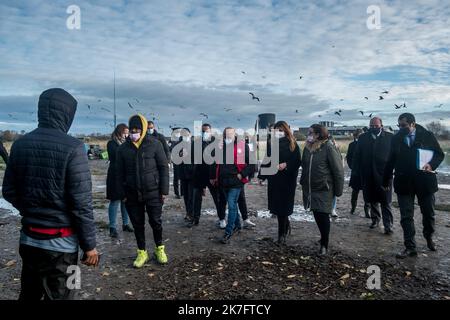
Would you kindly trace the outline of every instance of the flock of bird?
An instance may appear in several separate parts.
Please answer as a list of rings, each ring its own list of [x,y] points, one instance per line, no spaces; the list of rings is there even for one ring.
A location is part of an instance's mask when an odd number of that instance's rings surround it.
[[[127,103],[128,107],[135,112],[146,115],[148,119],[152,119],[154,121],[159,119],[155,113],[145,113],[136,107],[141,103],[139,99],[133,97],[133,105],[129,100]],[[86,105],[90,113],[84,117],[89,120],[95,108],[113,114],[112,110],[106,106],[94,106],[91,104],[86,104]],[[341,108],[337,110],[329,110],[324,113],[316,115],[320,118],[326,114],[332,113],[334,115],[341,118],[347,112]],[[361,110],[357,112],[363,117],[372,118],[375,113]],[[253,92],[248,92],[252,101],[257,101],[258,103],[263,100]],[[385,100],[385,96],[389,94],[389,90],[383,90],[378,96],[378,101]],[[406,101],[401,104],[394,104],[394,110],[407,109]],[[13,113],[9,113],[8,116],[11,120],[19,120]],[[198,114],[206,119],[209,119],[208,113],[202,112]],[[180,124],[174,123],[169,126],[170,128],[179,127]],[[433,107],[440,110],[445,104],[440,104]],[[233,110],[232,108],[223,108],[224,112],[229,112]],[[187,109],[186,106],[180,105],[177,107],[182,110]],[[106,121],[104,124],[113,127],[112,121],[110,122]],[[247,71],[241,71],[241,75],[247,75]],[[298,79],[301,80],[305,77],[299,74]],[[369,102],[369,97],[365,95],[364,99]],[[32,116],[37,112],[29,112],[30,116]],[[96,103],[101,103],[102,99],[98,99]],[[299,114],[299,109],[295,109],[295,113]],[[175,118],[175,112],[170,115]],[[241,121],[241,119],[237,117],[237,121]],[[261,78],[266,79],[264,74]],[[341,103],[345,99],[340,99]],[[442,117],[440,120],[444,120]]]

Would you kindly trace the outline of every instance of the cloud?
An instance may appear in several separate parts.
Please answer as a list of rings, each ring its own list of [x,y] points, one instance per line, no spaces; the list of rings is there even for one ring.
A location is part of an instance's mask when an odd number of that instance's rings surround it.
[[[307,125],[318,120],[318,114],[338,109],[386,112],[387,121],[395,122],[395,114],[390,111],[395,103],[406,102],[412,112],[418,113],[442,102],[446,111],[450,105],[450,28],[450,4],[439,1],[380,1],[382,29],[369,31],[366,26],[368,1],[323,1],[317,2],[249,0],[245,1],[114,1],[94,1],[76,1],[81,10],[81,30],[67,30],[66,25],[66,4],[47,1],[7,2],[0,5],[0,121],[15,127],[33,128],[30,114],[36,107],[38,94],[50,87],[64,87],[79,100],[80,109],[72,128],[73,132],[90,131],[110,132],[112,115],[99,108],[112,108],[112,81],[114,70],[117,76],[117,105],[119,121],[126,121],[131,111],[126,102],[138,98],[145,113],[157,113],[158,123],[167,133],[169,124],[180,123],[188,127],[203,111],[209,115],[208,121],[218,126],[252,126],[259,112],[275,112],[278,118],[292,122],[293,126]],[[344,112],[341,123],[353,124],[359,120],[349,112]],[[261,103],[255,103],[248,95],[249,90],[261,98]],[[390,90],[384,101],[377,100],[382,90]],[[98,112],[89,114],[86,104],[90,104]],[[7,115],[14,111],[18,122]],[[233,108],[233,112],[226,112],[224,108]],[[432,110],[431,116],[441,117]]]

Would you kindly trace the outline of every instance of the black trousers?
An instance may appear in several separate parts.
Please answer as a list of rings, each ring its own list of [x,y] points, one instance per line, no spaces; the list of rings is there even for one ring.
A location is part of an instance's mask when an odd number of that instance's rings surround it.
[[[404,235],[404,244],[406,248],[415,250],[416,246],[415,237],[414,212],[414,204],[415,194],[403,195],[397,194],[400,210],[401,222],[400,220]],[[427,239],[432,237],[435,231],[435,211],[434,213],[435,197],[433,193],[425,196],[418,196],[418,201],[422,215],[423,232],[423,236]]]
[[[321,235],[321,239],[320,240],[321,246],[326,246],[324,247],[328,248],[329,241],[330,227],[330,218],[329,214],[320,212],[314,211],[314,216],[316,223],[317,224]]]
[[[193,192],[194,188],[192,180],[186,180],[182,179],[181,181],[180,179],[181,185],[181,190],[182,192],[185,205],[186,213],[188,217],[193,218],[193,209],[194,205],[193,196]]]
[[[277,215],[278,225],[278,236],[279,238],[287,235],[289,230],[290,223],[289,218],[289,216],[281,216]]]
[[[243,220],[247,220],[248,218],[248,210],[246,201],[245,190],[245,186],[242,186],[239,196],[238,201],[238,205],[239,211],[241,214]],[[219,203],[221,207],[221,212],[224,212],[224,218],[225,216],[227,201],[225,195],[225,193],[220,190],[219,197]]]
[[[21,244],[19,248],[19,252],[22,259],[21,290],[19,300],[29,301],[34,300],[40,300],[44,297],[44,300],[73,300],[76,290],[68,288],[67,283],[68,278],[74,273],[68,272],[68,267],[72,265],[77,265],[78,259],[78,252],[74,253],[67,253],[52,251]]]
[[[352,189],[351,200],[351,212],[354,213],[357,205],[357,202],[360,190],[358,189]],[[365,202],[364,205],[364,210],[366,214],[369,214],[370,208],[370,203]]]
[[[155,245],[158,246],[162,245],[162,230],[163,232],[161,214],[162,216],[162,203],[157,201],[151,201],[147,202],[132,203],[126,202],[126,207],[128,214],[133,226],[138,248],[140,250],[146,250],[145,229],[145,213],[147,212],[149,223],[153,231],[153,234]]]
[[[378,203],[370,203],[370,212],[371,218],[373,222],[377,222],[381,220],[382,219],[384,227],[387,230],[391,230],[393,227],[393,215],[390,203],[382,202]],[[379,206],[381,206],[381,213],[379,207]]]
[[[173,184],[174,192],[176,196],[180,196],[179,183],[180,177],[179,179],[180,172],[179,174],[180,169],[180,165],[177,165],[173,164]],[[182,193],[182,190],[181,191]]]
[[[201,213],[203,188],[194,187],[193,192],[193,206],[194,220],[199,221]],[[223,208],[222,207],[219,202],[220,195],[219,194],[219,188],[216,187],[208,183],[207,187],[209,190],[213,199],[217,212],[218,216],[221,220],[225,219],[225,211],[221,209]]]

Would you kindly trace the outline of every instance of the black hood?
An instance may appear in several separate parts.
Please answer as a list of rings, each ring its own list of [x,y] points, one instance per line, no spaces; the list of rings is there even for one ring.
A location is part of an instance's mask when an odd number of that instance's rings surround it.
[[[57,129],[67,133],[69,130],[73,122],[77,107],[77,102],[75,98],[65,90],[58,88],[53,88],[45,91],[39,96],[38,111],[38,115],[39,127]]]

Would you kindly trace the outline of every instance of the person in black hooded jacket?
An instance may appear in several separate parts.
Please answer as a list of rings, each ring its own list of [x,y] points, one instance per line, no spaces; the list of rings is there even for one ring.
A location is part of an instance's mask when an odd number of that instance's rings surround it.
[[[1,140],[0,142],[0,156],[3,160],[5,163],[6,165],[8,161],[8,153]]]
[[[169,193],[169,177],[168,160],[161,142],[152,136],[147,134],[147,121],[143,115],[133,115],[129,121],[130,138],[118,148],[116,163],[119,199],[124,199],[129,216],[133,226],[138,246],[137,257],[133,264],[137,268],[141,268],[149,259],[146,249],[145,236],[145,212],[147,212],[154,239],[156,245],[154,255],[159,263],[164,264],[168,261],[162,242],[162,208],[165,196]]]
[[[395,169],[394,186],[394,190],[397,195],[401,218],[400,222],[403,230],[405,250],[396,255],[398,259],[417,256],[415,237],[414,216],[414,199],[417,196],[422,215],[423,231],[423,235],[427,242],[428,248],[432,251],[436,251],[436,247],[433,240],[433,236],[435,229],[434,206],[435,200],[434,193],[438,191],[438,186],[435,171],[444,159],[444,154],[438,142],[432,133],[416,123],[414,115],[407,113],[399,115],[398,124],[400,131],[393,137],[388,161],[385,167],[383,178],[383,185],[386,191],[390,187],[393,172]],[[433,154],[429,162],[418,168],[418,154],[420,149],[425,150],[432,151]]]
[[[182,148],[179,152],[179,155],[183,161],[178,165],[179,169],[179,177],[181,184],[181,188],[185,205],[186,213],[185,219],[189,224],[190,227],[195,224],[193,212],[193,175],[194,159],[193,155],[194,147],[194,143],[191,139],[190,131],[187,127],[182,130],[181,141],[177,146]]]
[[[47,299],[72,299],[75,291],[66,287],[66,281],[69,276],[67,268],[78,263],[78,245],[85,253],[86,259],[84,263],[88,265],[98,265],[98,260],[92,202],[92,187],[90,170],[83,143],[67,134],[75,116],[77,101],[63,89],[56,88],[44,91],[39,98],[38,113],[39,127],[13,143],[3,183],[3,197],[19,210],[21,217],[22,227],[19,251],[23,261],[22,268],[20,300],[40,300],[43,296]]]

